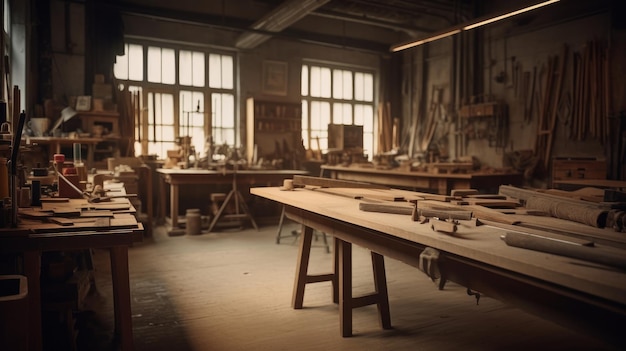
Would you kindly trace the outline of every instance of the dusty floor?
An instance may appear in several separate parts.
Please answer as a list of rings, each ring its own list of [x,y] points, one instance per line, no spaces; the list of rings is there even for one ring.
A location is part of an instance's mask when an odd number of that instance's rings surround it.
[[[478,304],[462,287],[449,282],[442,292],[420,271],[395,260],[385,259],[393,330],[383,330],[379,327],[375,307],[370,306],[354,310],[354,337],[344,338],[339,335],[338,307],[332,303],[330,283],[309,284],[305,291],[304,310],[295,310],[290,307],[298,244],[296,237],[283,238],[280,245],[275,243],[276,226],[262,226],[260,232],[253,229],[231,230],[195,236],[168,236],[163,227],[157,227],[152,237],[130,249],[130,271],[135,349],[140,350],[436,350],[605,350],[612,349],[598,340],[563,328],[484,296]],[[108,255],[107,251],[97,250],[93,254],[96,270],[96,291],[89,296],[84,309],[77,314],[77,343],[80,350],[112,350],[112,299]],[[369,292],[373,285],[369,252],[354,246],[354,294]],[[327,253],[320,239],[313,250],[309,272],[327,272],[331,269],[333,255]],[[49,350],[66,349],[63,328],[54,329],[54,323],[49,323],[46,345]],[[289,233],[299,227],[291,223],[282,232]]]

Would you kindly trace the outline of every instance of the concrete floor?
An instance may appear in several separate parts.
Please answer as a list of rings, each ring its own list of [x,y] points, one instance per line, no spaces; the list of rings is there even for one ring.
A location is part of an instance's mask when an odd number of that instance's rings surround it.
[[[259,232],[253,229],[231,230],[193,236],[169,237],[164,227],[156,227],[152,237],[130,249],[130,279],[132,299],[135,350],[427,350],[612,350],[599,340],[563,328],[487,297],[481,298],[478,306],[474,297],[467,295],[464,287],[449,283],[442,292],[420,271],[398,261],[385,259],[393,330],[383,330],[379,327],[375,306],[369,306],[354,310],[353,337],[344,338],[339,335],[338,307],[332,303],[330,282],[309,284],[305,291],[304,310],[293,310],[290,305],[298,246],[296,237],[284,238],[278,246],[275,241],[277,226],[262,226]],[[96,290],[88,297],[84,310],[77,315],[78,341],[79,350],[112,350],[113,311],[108,252],[98,250],[93,253],[96,270]],[[369,292],[373,287],[370,257],[367,251],[355,246],[353,254],[354,278],[354,294]],[[322,246],[316,246],[312,252],[309,273],[321,273],[330,271],[333,256]],[[290,222],[283,230],[283,235],[300,228]],[[50,338],[46,348],[53,350],[57,344]]]

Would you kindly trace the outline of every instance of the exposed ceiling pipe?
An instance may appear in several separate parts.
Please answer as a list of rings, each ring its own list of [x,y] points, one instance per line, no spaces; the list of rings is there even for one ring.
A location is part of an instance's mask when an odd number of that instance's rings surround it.
[[[279,32],[290,26],[315,10],[329,2],[331,0],[287,0],[251,26],[251,29],[269,32]],[[269,39],[271,35],[262,34],[255,32],[245,32],[239,36],[236,42],[236,47],[242,49],[252,49]]]

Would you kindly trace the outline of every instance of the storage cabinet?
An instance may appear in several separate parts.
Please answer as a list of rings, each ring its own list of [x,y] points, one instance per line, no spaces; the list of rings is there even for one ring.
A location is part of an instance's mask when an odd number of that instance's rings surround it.
[[[246,145],[247,159],[249,164],[255,164],[262,158],[266,160],[281,159],[294,160],[293,154],[301,148],[302,142],[301,130],[302,118],[301,103],[257,100],[253,98],[248,98],[246,110]],[[292,168],[291,164],[285,164],[284,167]]]
[[[95,145],[93,152],[93,162],[92,167],[100,169],[106,169],[106,161],[108,157],[120,157],[119,144],[121,133],[119,125],[119,114],[115,111],[87,111],[85,112],[79,112],[78,117],[80,118],[82,130],[92,135],[92,137],[103,137],[102,141]]]

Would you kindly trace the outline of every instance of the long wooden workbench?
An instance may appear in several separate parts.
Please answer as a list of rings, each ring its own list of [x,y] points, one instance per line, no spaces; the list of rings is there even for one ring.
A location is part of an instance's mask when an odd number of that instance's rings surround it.
[[[161,179],[160,194],[161,201],[166,200],[167,188],[169,185],[170,205],[169,216],[172,228],[176,228],[178,224],[179,208],[179,195],[181,186],[198,185],[232,184],[235,174],[233,171],[219,171],[203,169],[157,169]],[[272,185],[276,186],[282,184],[284,179],[290,178],[296,175],[306,175],[307,171],[293,170],[237,170],[236,177],[237,184],[250,186],[251,185]],[[161,202],[160,211],[160,219],[166,219],[166,206]]]
[[[437,193],[438,194],[450,194],[450,190],[455,189],[466,189],[470,188],[484,190],[497,189],[498,186],[503,184],[519,186],[522,185],[523,179],[521,174],[516,172],[488,173],[484,172],[462,173],[438,173],[411,171],[404,171],[393,169],[380,169],[360,167],[353,167],[321,165],[321,176],[341,180],[364,182],[388,186],[401,187],[416,190],[423,190]]]
[[[419,256],[427,246],[440,252],[439,268],[446,279],[456,282],[475,292],[509,303],[563,325],[588,332],[623,348],[626,344],[622,329],[626,322],[626,271],[585,261],[508,246],[500,239],[506,230],[493,226],[460,226],[455,236],[432,231],[429,225],[414,222],[409,215],[359,211],[359,200],[304,188],[284,192],[277,188],[253,188],[250,193],[284,204],[286,216],[304,226],[294,285],[293,308],[301,308],[305,284],[331,279],[339,287],[333,293],[339,304],[341,336],[352,335],[352,309],[373,303],[378,305],[382,326],[387,329],[391,324],[382,256],[394,258],[419,268]],[[372,250],[376,291],[368,297],[352,297],[350,260],[352,243]],[[308,258],[313,229],[332,235],[335,239],[337,261],[334,273],[316,277],[307,274]],[[562,221],[554,217],[555,225]]]

